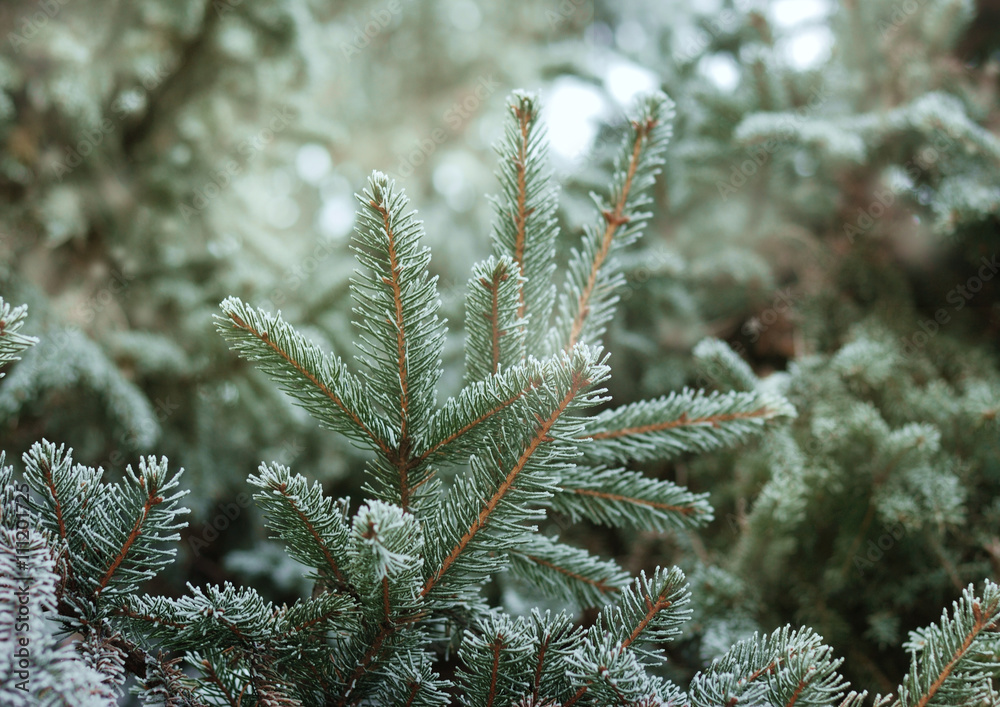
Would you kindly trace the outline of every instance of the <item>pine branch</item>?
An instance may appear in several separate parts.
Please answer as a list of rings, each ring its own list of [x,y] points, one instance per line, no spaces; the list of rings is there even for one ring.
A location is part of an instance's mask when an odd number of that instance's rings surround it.
[[[350,671],[336,705],[356,704],[378,688],[378,683],[391,675],[391,668],[403,655],[420,653],[426,640],[421,630],[414,625],[426,614],[419,593],[421,579],[423,539],[420,527],[415,517],[398,507],[379,501],[371,501],[359,510],[352,523],[351,539],[355,549],[349,570],[361,599],[362,629],[340,662],[343,668]]]
[[[27,314],[27,305],[12,307],[0,296],[0,368],[10,362],[20,360],[19,354],[38,342],[37,338],[23,335],[19,333],[24,324]],[[0,370],[0,378],[4,377],[4,373]]]
[[[755,390],[759,382],[749,365],[726,343],[718,339],[706,338],[699,342],[692,351],[699,370],[711,380],[725,389],[747,392]]]
[[[519,364],[525,357],[525,331],[524,320],[519,312],[520,305],[518,299],[522,292],[523,281],[516,263],[506,256],[499,259],[492,256],[487,260],[474,266],[472,276],[468,284],[466,327],[468,334],[466,342],[466,380],[470,382],[482,380],[498,371]]]
[[[688,452],[703,452],[733,445],[761,432],[768,421],[795,415],[794,408],[784,399],[751,392],[710,393],[686,389],[660,398],[634,403],[605,411],[587,420],[584,434],[594,441],[581,449],[587,461],[612,464],[630,461],[647,461],[669,459]]]
[[[794,630],[786,626],[767,636],[754,636],[738,643],[702,673],[698,673],[692,681],[690,691],[692,707],[717,707],[721,705],[734,707],[739,704],[796,705],[829,705],[843,698],[847,685],[837,671],[843,660],[833,658],[832,650],[812,629]]]
[[[574,521],[585,519],[604,525],[664,532],[668,530],[699,527],[711,521],[714,514],[708,500],[708,494],[695,494],[669,481],[652,479],[633,471],[578,466],[564,473],[549,504],[554,510],[567,515]]]
[[[383,680],[372,700],[373,705],[403,705],[407,707],[444,707],[453,703],[446,690],[452,686],[450,682],[441,680],[432,668],[432,656],[426,652],[397,654],[394,660],[392,679]]]
[[[464,666],[458,673],[464,688],[460,703],[472,707],[494,707],[509,705],[520,696],[523,677],[530,669],[532,654],[532,636],[524,630],[523,624],[497,612],[493,612],[477,626],[476,631],[466,630],[458,656]]]
[[[643,669],[643,659],[657,661],[663,658],[639,647],[640,642],[668,642],[680,635],[680,626],[690,617],[690,610],[685,608],[691,599],[683,572],[675,567],[666,572],[659,567],[649,579],[643,571],[629,587],[620,593],[618,601],[604,609],[588,632],[585,643],[578,654],[578,667],[572,675],[584,684],[563,705],[568,707],[587,695],[600,702],[605,700],[634,702],[656,696],[659,691]]]
[[[335,590],[348,591],[350,582],[344,568],[348,561],[347,553],[349,529],[346,516],[347,510],[344,504],[324,497],[321,484],[315,481],[311,487],[302,475],[294,475],[281,464],[262,465],[257,476],[250,475],[248,482],[265,490],[255,496],[267,517],[267,525],[285,542],[290,556],[307,566],[316,570],[320,579],[329,583]]]
[[[349,438],[392,458],[396,439],[390,429],[363,402],[367,393],[338,357],[325,353],[317,346],[304,338],[282,319],[280,313],[272,315],[258,308],[250,308],[237,298],[230,297],[220,304],[226,317],[216,317],[217,329],[238,353],[249,361],[253,361],[327,428],[340,432]]]
[[[186,490],[168,494],[178,486],[181,470],[169,477],[166,458],[140,458],[137,476],[130,465],[125,468],[125,484],[103,485],[101,495],[94,494],[90,502],[96,505],[81,533],[84,543],[82,554],[70,556],[78,580],[84,579],[91,585],[95,600],[102,600],[109,609],[115,597],[134,592],[139,584],[153,577],[174,559],[176,548],[172,545],[181,538],[176,531],[187,526],[187,522],[176,522],[176,517],[190,510],[178,506],[178,500],[187,494]]]
[[[420,463],[451,459],[465,462],[469,456],[482,450],[484,443],[498,435],[503,427],[523,419],[531,398],[542,385],[545,368],[542,363],[533,358],[529,358],[513,367],[467,385],[456,398],[449,399],[430,421],[428,438],[433,441],[416,456]]]
[[[405,511],[411,502],[411,486],[419,482],[409,478],[413,452],[425,441],[429,420],[436,405],[436,386],[439,378],[445,327],[435,314],[440,304],[434,279],[427,272],[431,252],[418,244],[423,229],[412,212],[406,212],[408,199],[385,174],[376,172],[370,177],[368,188],[359,200],[362,205],[354,248],[360,263],[371,271],[352,281],[351,289],[355,302],[356,325],[361,331],[358,359],[369,383],[368,394],[380,408],[391,426],[396,440],[395,454],[389,460],[399,472],[398,501]]]
[[[616,162],[609,202],[595,198],[600,216],[599,223],[586,227],[579,250],[573,249],[568,268],[568,277],[560,297],[555,329],[555,346],[568,350],[578,342],[594,343],[599,341],[606,324],[613,315],[618,299],[616,292],[625,282],[613,259],[614,254],[638,239],[651,214],[642,210],[652,201],[649,192],[662,165],[664,152],[672,131],[673,103],[661,92],[642,98],[631,122],[631,129],[623,146],[624,153]]]
[[[82,527],[86,521],[88,507],[93,508],[94,504],[89,504],[89,494],[100,486],[100,475],[98,471],[79,466],[73,467],[71,451],[66,451],[64,444],[57,447],[44,439],[42,443],[35,443],[24,457],[25,469],[25,481],[39,494],[41,502],[31,499],[32,509],[37,513],[43,528],[51,533],[66,546],[77,550]]]
[[[483,456],[472,458],[472,477],[459,477],[437,523],[431,527],[430,537],[440,540],[430,547],[430,571],[420,593],[425,597],[442,584],[458,587],[471,587],[484,580],[499,565],[491,553],[515,545],[526,531],[515,523],[536,515],[528,507],[548,497],[561,460],[574,451],[571,440],[579,434],[580,424],[565,413],[595,404],[599,399],[592,389],[606,378],[608,368],[597,359],[599,352],[584,346],[550,363],[551,374],[533,394],[530,411],[537,425],[526,431],[522,422],[497,440],[501,448],[484,450]],[[557,438],[560,444],[547,444]]]
[[[138,477],[130,465],[125,469],[125,484],[104,484],[100,482],[101,471],[79,466],[73,467],[71,454],[46,442],[35,444],[25,456],[25,480],[41,497],[41,502],[31,501],[44,526],[64,543],[68,551],[69,577],[77,589],[89,593],[93,607],[78,607],[99,617],[115,606],[114,596],[135,591],[138,585],[154,576],[173,560],[177,550],[171,544],[180,538],[176,531],[188,525],[175,519],[189,510],[178,506],[178,502],[188,491],[169,492],[177,487],[182,470],[170,477],[165,458],[158,461],[152,457],[140,459]]]
[[[531,704],[539,705],[560,703],[572,695],[574,691],[568,676],[569,669],[575,659],[576,650],[584,642],[585,634],[583,629],[575,625],[571,617],[565,611],[554,615],[549,612],[543,614],[534,609],[529,616],[523,619],[534,637],[534,651],[532,656],[531,679],[530,691],[527,696]]]
[[[546,336],[555,300],[553,277],[555,269],[555,244],[558,233],[556,216],[557,194],[548,166],[548,146],[544,130],[539,120],[540,113],[537,95],[516,91],[508,97],[509,116],[505,124],[504,139],[495,147],[500,158],[498,176],[502,193],[493,200],[496,214],[493,236],[495,254],[499,257],[510,256],[525,279],[517,283],[517,318],[527,321],[527,350],[540,351]]]
[[[967,587],[958,601],[954,602],[952,616],[945,610],[939,623],[911,633],[905,648],[911,653],[911,668],[899,688],[899,696],[893,707],[942,707],[959,704],[996,704],[1000,698],[992,683],[1000,674],[1000,664],[996,661],[1000,653],[1000,586],[987,579],[981,597],[976,596],[972,585]]]
[[[517,577],[539,589],[542,596],[554,597],[571,605],[582,607],[603,606],[628,584],[629,576],[614,562],[601,560],[580,549],[558,542],[558,538],[550,538],[540,535],[533,535],[526,543],[509,551],[509,570]]]

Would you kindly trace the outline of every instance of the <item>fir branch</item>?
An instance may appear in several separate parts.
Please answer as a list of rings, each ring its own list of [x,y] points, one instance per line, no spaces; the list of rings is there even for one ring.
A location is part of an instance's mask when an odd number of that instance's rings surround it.
[[[361,331],[358,360],[367,375],[369,393],[391,424],[397,442],[394,454],[388,459],[399,471],[398,496],[397,500],[405,511],[411,502],[411,489],[418,481],[409,478],[414,450],[425,440],[429,420],[436,405],[436,385],[441,373],[441,356],[445,330],[436,313],[440,303],[436,287],[437,278],[429,276],[430,251],[419,244],[423,229],[412,212],[406,212],[408,199],[385,174],[374,172],[369,180],[368,188],[358,201],[362,204],[353,248],[359,261],[370,271],[353,280],[351,287],[355,303],[356,325]]]
[[[755,390],[759,382],[749,365],[727,344],[722,340],[711,338],[706,338],[699,342],[692,351],[699,370],[710,380],[726,389],[747,392]]]
[[[220,304],[226,317],[216,317],[217,329],[238,353],[249,361],[253,361],[323,425],[389,457],[394,455],[395,436],[363,402],[367,393],[338,357],[325,353],[317,346],[303,337],[284,321],[279,313],[272,315],[258,308],[250,308],[237,298],[229,297]]]
[[[77,580],[89,584],[94,594],[94,598],[109,609],[115,606],[115,597],[135,591],[139,584],[153,577],[174,559],[176,548],[172,545],[181,538],[176,531],[187,526],[187,522],[176,522],[177,517],[190,511],[178,505],[178,501],[189,492],[184,490],[171,493],[178,485],[183,469],[170,476],[166,458],[140,458],[137,475],[130,465],[125,468],[124,484],[103,485],[101,496],[94,495],[90,502],[97,506],[81,530],[82,552],[70,555]]]
[[[799,705],[829,705],[844,697],[846,683],[837,671],[843,661],[833,657],[832,649],[823,643],[823,639],[810,629],[794,630],[786,626],[766,636],[755,635],[736,644],[722,657],[714,661],[706,671],[698,673],[692,681],[690,691],[692,707],[734,707],[740,704]]]
[[[638,402],[605,411],[587,420],[586,435],[594,441],[582,448],[585,460],[600,463],[615,463],[669,459],[688,452],[704,452],[735,444],[761,432],[767,422],[778,418],[794,416],[795,410],[785,399],[753,392],[710,393],[686,389],[657,399]]]
[[[532,636],[524,630],[523,622],[513,620],[507,616],[493,611],[477,627],[476,631],[466,630],[458,656],[464,666],[458,673],[464,688],[460,703],[472,707],[494,707],[510,705],[520,695],[523,676],[530,670],[533,648]]]
[[[195,694],[197,687],[195,682],[176,666],[183,658],[166,659],[162,653],[155,657],[150,654],[147,658],[144,674],[137,677],[137,685],[133,690],[143,705],[161,705],[165,707],[207,707]]]
[[[78,539],[82,525],[86,521],[89,491],[99,488],[100,472],[73,465],[71,451],[66,451],[64,444],[57,447],[44,439],[41,443],[35,443],[24,457],[25,469],[25,481],[41,496],[41,503],[31,499],[32,508],[38,515],[41,525],[68,547],[76,548],[69,541]]]
[[[563,701],[573,694],[573,688],[567,674],[574,658],[576,649],[584,642],[585,634],[584,630],[576,625],[569,614],[562,612],[554,615],[548,611],[543,614],[534,609],[528,618],[522,619],[527,625],[534,638],[535,649],[532,657],[531,686],[528,694],[531,704],[541,705]]]
[[[394,660],[392,678],[382,681],[372,700],[372,705],[401,705],[405,707],[444,707],[453,703],[446,690],[452,685],[449,681],[442,680],[432,669],[432,657],[428,652],[422,651],[417,653],[409,652],[398,654]]]
[[[554,510],[567,515],[574,521],[584,519],[610,526],[661,531],[698,527],[706,524],[714,518],[707,494],[695,494],[669,481],[648,478],[641,473],[619,469],[609,469],[578,466],[564,473],[558,485],[558,489],[549,503]]]
[[[905,648],[911,653],[911,669],[899,687],[899,696],[893,707],[943,707],[956,704],[995,704],[1000,698],[992,683],[1000,674],[1000,664],[996,659],[1000,654],[1000,586],[987,579],[981,597],[976,596],[972,584],[967,587],[958,601],[954,602],[952,616],[945,609],[939,623],[911,633]]]
[[[683,572],[675,567],[665,571],[658,567],[649,579],[643,571],[629,587],[621,592],[617,602],[605,608],[587,633],[585,644],[578,653],[579,667],[574,673],[575,678],[584,682],[570,699],[562,703],[567,707],[577,702],[589,692],[594,691],[598,699],[610,696],[625,703],[648,697],[657,691],[642,668],[642,659],[657,660],[663,659],[637,646],[641,642],[667,642],[680,635],[680,626],[690,617],[690,609],[685,609],[691,598]]]
[[[528,542],[509,551],[509,569],[514,575],[538,588],[543,596],[555,597],[565,602],[582,607],[602,606],[628,584],[629,576],[614,562],[601,560],[580,549],[561,543],[557,539],[534,534]]]
[[[349,570],[361,599],[362,629],[341,664],[350,671],[337,705],[355,704],[377,688],[379,680],[385,678],[390,666],[403,654],[420,651],[425,640],[421,629],[415,627],[416,622],[426,614],[419,596],[421,577],[423,540],[419,524],[414,516],[398,507],[379,501],[371,501],[358,511],[352,524],[351,537],[354,549]]]
[[[502,368],[508,368],[521,362],[525,356],[525,333],[524,320],[519,312],[519,298],[523,281],[516,263],[506,256],[499,259],[492,256],[485,261],[474,266],[473,274],[468,283],[466,326],[468,333],[466,344],[466,380],[472,382],[485,379]]]
[[[305,478],[297,474],[293,476],[287,468],[279,464],[261,465],[257,476],[251,475],[248,482],[265,490],[255,496],[267,516],[267,525],[285,542],[290,556],[309,567],[316,570],[319,578],[331,584],[335,590],[349,591],[349,579],[344,570],[348,558],[346,554],[349,529],[346,520],[346,507],[341,503],[325,497],[320,482],[314,482],[311,487]]]
[[[177,550],[171,544],[180,538],[176,531],[188,525],[175,519],[189,510],[178,506],[178,502],[188,491],[169,493],[177,487],[182,470],[170,476],[165,458],[158,461],[152,457],[140,459],[138,477],[130,466],[126,467],[124,484],[104,484],[100,482],[101,471],[73,464],[71,453],[46,442],[35,444],[25,456],[25,480],[41,497],[41,502],[31,501],[33,509],[40,516],[42,525],[63,542],[68,552],[68,578],[79,591],[88,591],[98,615],[117,605],[107,597],[130,592],[173,560]]]
[[[586,227],[579,250],[573,249],[568,268],[568,277],[560,299],[555,330],[558,347],[568,350],[578,342],[593,343],[599,341],[618,301],[615,291],[623,284],[622,275],[610,260],[612,255],[640,237],[650,214],[642,209],[652,201],[648,193],[663,162],[663,155],[672,130],[673,104],[663,93],[655,93],[640,100],[623,147],[624,153],[616,162],[609,204],[596,199],[600,216],[599,223]]]
[[[579,425],[565,414],[571,410],[595,404],[600,399],[589,391],[607,376],[607,367],[597,361],[598,351],[582,346],[560,359],[554,359],[553,376],[537,392],[531,412],[538,424],[525,433],[522,422],[514,431],[520,438],[516,444],[511,444],[517,437],[503,442],[503,447],[495,452],[488,450],[489,458],[473,458],[473,474],[471,478],[459,478],[432,537],[441,538],[443,542],[432,547],[431,570],[421,590],[421,596],[428,596],[459,563],[463,571],[462,585],[471,586],[482,580],[497,563],[485,557],[477,557],[478,562],[466,557],[466,550],[473,549],[476,556],[507,547],[525,532],[523,528],[513,528],[513,522],[532,516],[525,504],[543,501],[549,494],[552,486],[553,462],[575,451],[570,441],[578,434]],[[479,534],[488,528],[489,544]],[[550,445],[546,443],[558,438],[562,444]]]
[[[486,440],[494,438],[505,424],[524,418],[525,406],[529,404],[527,398],[541,387],[545,368],[541,362],[530,357],[516,366],[465,386],[457,397],[449,399],[430,421],[428,439],[433,441],[416,456],[420,463],[450,459],[465,461],[471,455],[481,451]]]
[[[10,362],[20,360],[19,354],[38,342],[37,338],[23,335],[19,333],[24,324],[27,314],[27,305],[12,307],[0,296],[0,368]],[[4,373],[0,370],[0,378],[4,377]]]
[[[504,138],[495,147],[500,158],[498,176],[502,193],[493,200],[496,213],[493,232],[494,252],[498,257],[510,257],[525,279],[516,283],[517,318],[527,322],[527,350],[539,351],[546,336],[555,300],[553,277],[555,269],[555,244],[559,229],[556,221],[557,191],[548,168],[548,144],[539,117],[540,113],[537,95],[516,91],[508,97],[509,116],[505,124]]]

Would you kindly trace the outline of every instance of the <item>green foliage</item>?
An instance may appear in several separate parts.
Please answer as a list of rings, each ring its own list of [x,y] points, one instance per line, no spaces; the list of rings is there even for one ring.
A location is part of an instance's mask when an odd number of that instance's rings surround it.
[[[27,306],[23,305],[16,307],[12,307],[0,297],[0,367],[14,361],[20,360],[19,354],[37,342],[36,338],[23,335],[19,333],[24,323],[27,312]],[[0,372],[0,378],[6,373]]]
[[[599,466],[659,460],[741,444],[778,418],[803,423],[776,384],[759,379],[720,342],[706,342],[696,354],[733,392],[706,395],[694,390],[587,414],[610,400],[604,387],[611,373],[600,341],[623,285],[617,255],[639,237],[670,128],[673,104],[660,93],[642,99],[630,121],[608,198],[597,201],[598,217],[574,252],[551,328],[544,318],[552,288],[530,284],[549,263],[531,262],[554,236],[541,140],[527,117],[537,115],[537,98],[520,92],[511,97],[511,117],[501,157],[514,167],[501,169],[500,219],[514,213],[514,241],[498,234],[493,258],[476,267],[466,302],[471,323],[464,389],[438,408],[444,329],[428,251],[418,244],[423,231],[390,179],[376,171],[363,196],[355,249],[361,266],[352,288],[360,340],[353,373],[345,361],[324,351],[276,314],[226,298],[216,325],[236,351],[262,368],[322,425],[343,434],[368,454],[366,500],[356,510],[280,463],[263,464],[250,480],[270,528],[315,582],[312,595],[277,607],[252,586],[192,586],[184,597],[139,596],[136,588],[170,562],[179,524],[177,476],[151,457],[114,484],[47,442],[25,455],[25,479],[34,494],[28,509],[50,558],[61,557],[55,599],[33,610],[82,635],[76,651],[102,678],[105,704],[129,672],[138,679],[134,691],[145,704],[357,705],[384,704],[652,705],[681,704],[857,705],[865,695],[849,694],[833,650],[812,629],[784,630],[739,642],[691,682],[690,694],[657,672],[664,644],[677,643],[692,612],[687,576],[677,567],[640,572],[632,581],[615,563],[538,532],[550,509],[625,529],[672,530],[704,527],[713,517],[706,496],[632,470]],[[1000,601],[996,585],[987,580],[979,598],[970,587],[950,618],[911,637],[914,666],[899,693],[900,705],[958,704],[971,696],[992,698]],[[506,569],[534,587],[534,596],[599,610],[585,629],[564,612],[513,616],[490,604],[482,588]],[[936,451],[937,438],[927,426],[910,425],[884,440],[872,456],[876,465],[921,444]],[[862,432],[874,417],[860,405],[845,427]],[[848,378],[861,372],[848,351],[838,365]],[[16,496],[4,493],[3,519],[15,514]],[[792,447],[795,428],[771,436]],[[176,668],[177,658],[188,661],[190,675]],[[525,203],[544,217],[528,220]]]

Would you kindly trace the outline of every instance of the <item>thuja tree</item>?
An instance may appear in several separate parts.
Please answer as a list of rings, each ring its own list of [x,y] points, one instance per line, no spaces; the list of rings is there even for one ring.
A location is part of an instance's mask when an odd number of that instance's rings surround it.
[[[439,407],[434,397],[445,330],[418,223],[392,182],[376,172],[363,195],[355,248],[362,267],[352,287],[360,336],[355,370],[308,341],[279,316],[228,298],[218,327],[239,353],[256,362],[324,425],[370,450],[365,501],[356,510],[280,464],[263,464],[250,479],[270,527],[311,574],[316,589],[292,606],[275,607],[251,588],[197,587],[181,598],[137,596],[136,587],[170,562],[180,513],[178,479],[163,460],[146,459],[120,483],[102,483],[101,472],[73,465],[68,452],[44,442],[25,455],[25,489],[4,467],[2,634],[12,647],[22,639],[13,620],[19,589],[11,579],[26,573],[37,603],[25,645],[41,649],[49,615],[82,636],[80,655],[62,661],[97,704],[111,698],[127,670],[138,677],[136,691],[147,704],[583,705],[861,705],[865,694],[848,693],[834,654],[812,630],[786,628],[742,641],[694,678],[687,693],[651,670],[662,658],[656,644],[674,639],[688,616],[689,591],[681,570],[659,568],[631,579],[613,563],[535,532],[533,524],[551,510],[616,526],[661,530],[695,528],[712,518],[705,497],[619,466],[624,464],[731,445],[792,411],[783,399],[752,391],[707,395],[691,391],[587,415],[585,411],[602,402],[609,369],[600,342],[621,282],[614,265],[619,251],[637,238],[648,214],[643,210],[669,135],[671,103],[659,93],[639,102],[608,197],[597,201],[597,216],[570,257],[561,294],[553,285],[554,199],[534,97],[514,93],[501,159],[494,255],[474,268],[467,298],[466,387]],[[879,704],[955,705],[994,700],[992,656],[1000,649],[1000,587],[988,581],[978,596],[971,585],[939,623],[911,636],[912,668],[897,692]],[[505,568],[537,587],[539,596],[600,609],[590,626],[578,626],[567,612],[513,616],[485,602],[482,585]],[[31,703],[19,690],[14,661],[3,689],[13,703]],[[24,688],[60,701],[50,677],[33,683],[28,676]],[[35,564],[22,563],[20,532],[37,547]]]

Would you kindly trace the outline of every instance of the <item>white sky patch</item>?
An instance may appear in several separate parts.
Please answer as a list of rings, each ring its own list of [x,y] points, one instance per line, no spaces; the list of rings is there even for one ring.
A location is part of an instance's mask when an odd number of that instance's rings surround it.
[[[468,211],[475,203],[475,195],[466,176],[472,168],[463,154],[457,153],[447,156],[434,170],[432,176],[432,182],[436,191],[442,195],[453,210],[460,212]]]
[[[597,133],[599,121],[605,111],[605,101],[600,91],[592,85],[571,77],[560,77],[552,85],[544,101],[542,119],[549,137],[551,148],[554,155],[565,160],[574,160],[584,154],[590,147]]]
[[[656,74],[634,63],[618,59],[611,59],[604,74],[604,86],[618,104],[624,108],[630,107],[638,94],[656,90],[661,86]]]
[[[770,20],[778,28],[791,28],[807,22],[817,22],[825,20],[831,11],[829,0],[775,0],[770,5]]]
[[[280,196],[272,200],[267,213],[267,219],[270,224],[276,228],[281,229],[287,229],[296,223],[299,217],[300,209],[296,202],[290,196]]]
[[[332,167],[332,161],[328,150],[323,146],[317,143],[309,143],[302,146],[296,154],[296,170],[300,178],[305,182],[316,185],[327,175]]]
[[[324,202],[316,219],[316,226],[320,233],[328,238],[341,240],[350,233],[354,225],[356,215],[355,211],[356,203],[349,194],[340,194],[330,198]]]
[[[647,43],[647,33],[640,22],[633,20],[626,20],[619,25],[615,31],[615,41],[620,50],[626,52],[641,52]]]
[[[482,14],[475,2],[471,0],[457,0],[451,4],[450,18],[453,25],[459,30],[465,32],[472,32],[479,28],[482,20]]]
[[[722,91],[731,92],[738,86],[740,79],[740,71],[737,62],[730,54],[718,53],[704,56],[699,62],[697,71]]]
[[[295,181],[294,176],[290,169],[282,168],[273,170],[271,174],[271,184],[270,193],[274,196],[287,196],[291,194],[295,185]]]
[[[829,59],[834,43],[834,36],[831,30],[825,26],[818,26],[810,28],[799,30],[779,43],[786,59],[794,69],[803,70],[815,68]]]

